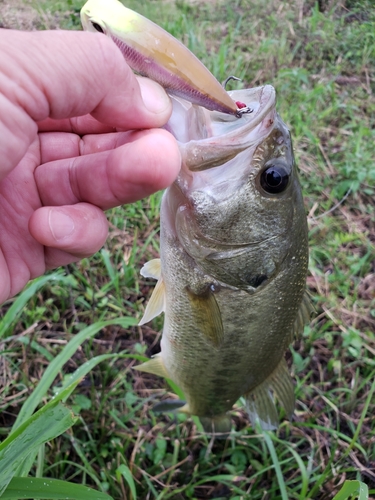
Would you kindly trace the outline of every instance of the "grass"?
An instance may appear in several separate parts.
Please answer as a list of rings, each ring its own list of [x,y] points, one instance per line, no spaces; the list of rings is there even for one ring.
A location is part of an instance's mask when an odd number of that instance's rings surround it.
[[[106,358],[88,373],[67,401],[79,416],[75,425],[45,446],[32,466],[31,475],[85,484],[119,499],[287,499],[328,499],[337,494],[345,480],[348,493],[339,498],[349,498],[359,492],[358,479],[368,486],[370,498],[375,496],[375,266],[375,167],[374,163],[375,125],[375,12],[372,0],[289,1],[165,2],[147,0],[140,5],[134,1],[126,2],[183,40],[222,81],[231,73],[242,78],[245,87],[272,83],[278,92],[278,110],[292,131],[296,158],[299,165],[310,229],[310,272],[307,283],[319,314],[288,354],[296,383],[297,406],[293,422],[283,421],[276,433],[264,433],[250,426],[240,403],[232,412],[237,431],[226,440],[212,440],[202,433],[198,419],[177,415],[154,415],[149,408],[169,389],[160,379],[130,370],[136,357],[158,353],[162,323],[160,318],[144,327],[109,324],[79,346],[54,377],[48,396],[82,365],[96,356],[119,353],[123,356]],[[59,278],[36,287],[27,300],[27,308],[17,308],[16,299],[3,305],[1,318],[8,320],[0,346],[0,435],[5,438],[27,398],[37,389],[45,371],[70,341],[91,324],[123,317],[140,318],[151,287],[138,273],[142,263],[158,255],[158,212],[160,193],[147,200],[109,211],[112,232],[104,248],[93,257],[61,271]],[[19,0],[0,3],[0,23],[5,27],[46,29],[58,27],[77,29],[80,4],[77,0],[28,2]]]

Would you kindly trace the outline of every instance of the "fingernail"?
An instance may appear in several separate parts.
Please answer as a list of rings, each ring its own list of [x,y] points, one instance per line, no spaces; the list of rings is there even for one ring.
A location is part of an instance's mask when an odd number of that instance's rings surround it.
[[[170,101],[168,96],[162,87],[158,84],[146,78],[138,77],[138,81],[140,86],[142,98],[145,105],[148,110],[156,114],[158,114],[166,111],[166,109],[170,107]]]
[[[51,209],[49,215],[49,226],[52,234],[57,241],[61,240],[69,236],[74,231],[75,225],[73,220],[70,216],[65,213],[55,209]]]

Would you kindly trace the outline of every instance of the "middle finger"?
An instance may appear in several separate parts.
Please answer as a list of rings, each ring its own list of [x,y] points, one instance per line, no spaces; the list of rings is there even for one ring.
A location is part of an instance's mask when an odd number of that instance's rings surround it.
[[[79,152],[82,156],[73,155],[66,159],[67,153],[64,154],[65,159],[56,159],[40,165],[35,171],[35,177],[42,203],[46,206],[55,206],[73,204],[84,201],[106,209],[140,199],[171,184],[177,175],[180,168],[180,154],[175,140],[171,134],[162,129],[144,130],[144,131],[115,134],[110,134],[100,140],[95,135],[95,141],[90,138],[82,144],[76,142],[71,145],[70,153]],[[125,140],[124,144],[117,146]]]

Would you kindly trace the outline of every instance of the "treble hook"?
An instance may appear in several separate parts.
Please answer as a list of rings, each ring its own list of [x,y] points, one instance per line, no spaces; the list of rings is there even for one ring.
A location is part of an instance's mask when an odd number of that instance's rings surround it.
[[[229,75],[223,83],[223,86],[226,91],[226,87],[229,81],[233,80],[238,81],[242,81],[241,79],[236,77],[232,75],[230,77]]]
[[[246,104],[239,101],[235,101],[238,109],[235,116],[238,118],[242,117],[243,114],[248,114],[253,112],[253,109],[249,108]],[[224,89],[226,90],[226,87],[229,81],[233,80],[236,81],[242,81],[241,79],[232,75],[228,77],[227,77],[223,84]]]

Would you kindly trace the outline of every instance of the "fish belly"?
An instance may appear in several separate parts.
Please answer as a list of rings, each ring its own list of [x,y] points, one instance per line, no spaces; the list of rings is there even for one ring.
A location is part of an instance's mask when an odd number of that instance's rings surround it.
[[[166,228],[162,228],[161,246],[162,273],[165,284],[166,302],[165,319],[161,347],[163,362],[170,376],[184,391],[189,408],[190,413],[204,417],[212,417],[222,414],[231,409],[240,396],[250,392],[263,383],[278,367],[290,342],[293,325],[304,291],[302,285],[291,305],[286,293],[290,286],[290,276],[282,272],[268,285],[254,294],[220,285],[214,293],[223,326],[223,337],[220,344],[216,345],[208,338],[189,296],[194,291],[198,292],[202,284],[207,287],[216,282],[213,277],[205,273],[183,249],[174,235]]]

